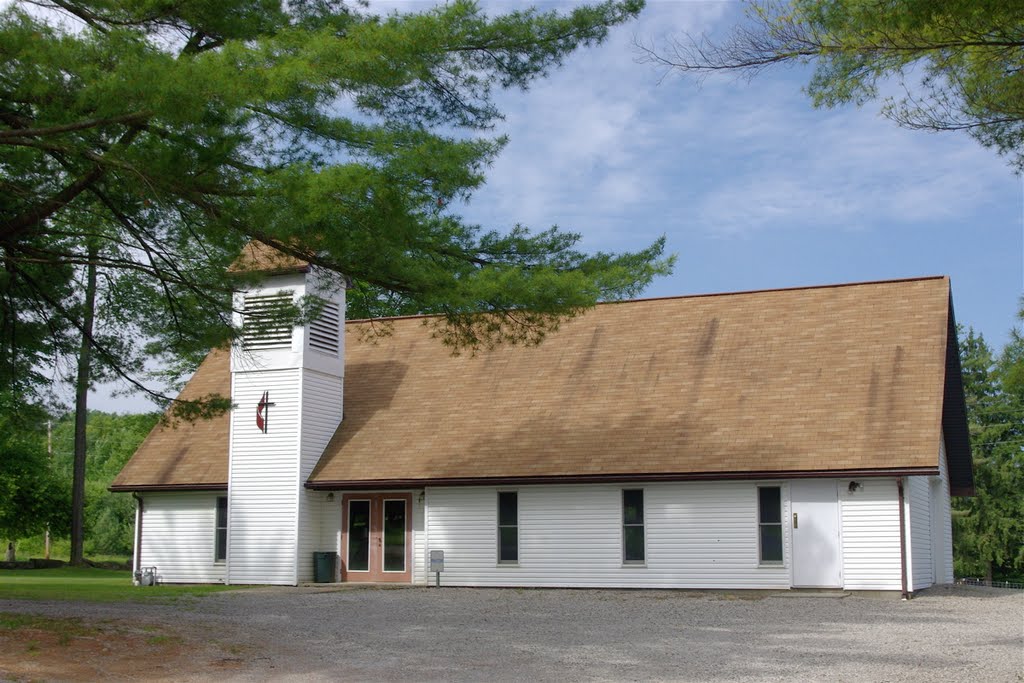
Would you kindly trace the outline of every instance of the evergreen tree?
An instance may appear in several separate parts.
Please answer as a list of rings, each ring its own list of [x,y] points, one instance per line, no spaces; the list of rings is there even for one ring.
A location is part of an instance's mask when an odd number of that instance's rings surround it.
[[[1018,329],[1014,331],[1010,342],[997,359],[980,334],[969,330],[961,339],[961,357],[974,463],[975,496],[955,499],[953,505],[955,565],[957,575],[983,575],[987,580],[1015,574],[1024,568],[1024,391],[1019,380],[1024,369],[1024,341]]]
[[[611,27],[633,18],[643,5],[639,0],[607,1],[561,13],[525,9],[490,18],[474,2],[459,0],[416,13],[376,16],[358,4],[328,1],[229,0],[215,3],[154,3],[129,0],[60,0],[39,13],[18,2],[0,9],[0,259],[21,288],[13,321],[27,327],[35,312],[65,322],[74,334],[86,332],[83,319],[33,269],[96,269],[115,283],[126,282],[109,317],[151,342],[147,350],[172,369],[186,374],[209,348],[225,342],[233,334],[225,319],[230,293],[247,282],[245,274],[224,275],[244,244],[254,239],[358,282],[354,305],[371,313],[396,300],[406,309],[444,314],[443,340],[460,347],[538,341],[562,320],[602,299],[635,295],[654,277],[671,269],[661,241],[630,255],[585,254],[576,249],[578,235],[552,228],[535,233],[518,226],[503,232],[465,223],[456,210],[484,180],[484,172],[506,141],[485,136],[501,115],[491,99],[494,88],[526,88],[577,49],[603,41]],[[106,340],[95,338],[91,354],[131,381],[139,370]],[[28,337],[15,334],[0,340],[15,357]]]
[[[172,381],[188,374],[209,349],[231,340],[230,295],[257,275],[229,270],[244,245],[255,240],[296,257],[357,283],[352,300],[355,315],[405,311],[442,313],[438,337],[456,347],[478,348],[504,342],[538,342],[564,319],[603,299],[635,295],[657,275],[669,272],[673,259],[662,257],[663,240],[633,254],[584,254],[575,248],[580,236],[553,228],[536,233],[518,225],[504,232],[467,224],[454,209],[484,181],[483,172],[506,142],[485,136],[501,115],[491,100],[494,87],[526,89],[576,49],[602,42],[611,27],[637,16],[642,0],[609,0],[562,14],[528,9],[489,18],[473,1],[459,0],[417,13],[380,15],[341,0],[229,0],[213,3],[156,3],[131,0],[62,0],[51,3],[17,2],[0,8],[0,260],[0,388],[34,400],[59,373],[32,373],[56,358],[73,359],[80,431],[75,479],[73,559],[81,558],[83,531],[85,398],[92,383],[115,374],[144,391],[142,358],[155,358]],[[227,408],[224,396],[174,405],[177,416],[196,417]]]

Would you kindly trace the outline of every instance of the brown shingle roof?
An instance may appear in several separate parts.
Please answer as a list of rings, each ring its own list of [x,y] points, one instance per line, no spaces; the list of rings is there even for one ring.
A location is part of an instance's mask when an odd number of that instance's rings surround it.
[[[344,420],[310,479],[311,486],[394,480],[463,480],[469,478],[611,477],[633,475],[937,468],[944,381],[949,284],[945,277],[908,281],[664,299],[600,305],[568,324],[536,348],[508,347],[476,355],[455,356],[430,336],[421,319],[396,319],[392,336],[371,343],[361,342],[350,324],[347,335]]]
[[[284,253],[260,241],[253,240],[243,247],[241,253],[228,269],[230,273],[252,272],[267,273],[279,273],[302,272],[308,269],[310,264],[306,261]]]
[[[367,321],[346,324],[345,417],[307,483],[314,488],[453,482],[481,479],[539,481],[569,477],[592,480],[669,475],[701,476],[842,471],[933,471],[937,468],[946,366],[949,283],[945,277],[913,280],[602,304],[567,324],[537,347],[504,347],[474,355],[453,356],[417,317],[392,320],[390,337],[366,338]],[[114,484],[122,490],[157,484],[182,487],[226,480],[228,422],[224,420],[154,430]],[[229,377],[225,354],[214,352],[185,390],[227,392]]]
[[[149,488],[180,487],[197,488],[226,488],[228,479],[228,455],[229,415],[225,414],[212,419],[156,425],[111,485],[111,490],[139,490]],[[178,397],[184,399],[196,399],[215,393],[225,397],[230,395],[230,357],[228,351],[216,350],[208,355]]]

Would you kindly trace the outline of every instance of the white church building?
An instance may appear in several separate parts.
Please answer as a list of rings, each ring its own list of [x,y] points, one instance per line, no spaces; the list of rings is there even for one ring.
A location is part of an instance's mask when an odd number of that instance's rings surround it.
[[[306,326],[256,330],[239,346],[210,353],[180,397],[230,396],[234,409],[215,419],[157,425],[110,487],[137,498],[135,568],[153,567],[160,583],[297,584],[315,579],[314,553],[334,571],[318,580],[431,583],[430,553],[443,550],[442,585],[481,586],[785,589],[806,587],[901,591],[905,594],[953,580],[950,496],[973,493],[972,469],[950,288],[946,277],[604,303],[570,321],[537,346],[512,346],[456,355],[433,335],[434,317],[345,322],[344,289],[330,288],[316,268],[292,260],[268,271],[261,285],[237,296],[235,309],[256,312],[283,297],[319,296],[325,301],[320,317]]]

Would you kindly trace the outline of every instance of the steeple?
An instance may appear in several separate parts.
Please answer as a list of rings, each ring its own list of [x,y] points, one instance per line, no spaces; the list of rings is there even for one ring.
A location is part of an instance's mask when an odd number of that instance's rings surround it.
[[[289,257],[275,258],[266,246],[252,252],[248,246],[239,269],[257,270],[264,275],[256,284],[234,294],[234,324],[242,331],[231,350],[231,389],[234,406],[231,421],[229,468],[227,582],[295,584],[311,578],[316,525],[312,523],[317,494],[302,487],[342,418],[345,293],[343,277]],[[292,305],[310,313],[296,326],[275,314]]]

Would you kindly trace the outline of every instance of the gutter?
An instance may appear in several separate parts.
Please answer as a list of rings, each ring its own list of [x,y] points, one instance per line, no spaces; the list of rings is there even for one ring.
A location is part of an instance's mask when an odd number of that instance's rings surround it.
[[[906,551],[905,512],[904,477],[897,478],[899,514],[900,538],[901,596],[903,600],[908,600],[911,596],[908,589]]]
[[[137,491],[225,491],[229,488],[226,483],[217,483],[207,484],[131,484],[111,485],[106,489],[113,493],[133,492],[133,497]]]
[[[939,475],[940,470],[936,467],[899,468],[870,468],[835,470],[822,470],[729,472],[725,471],[668,473],[630,473],[608,474],[459,477],[433,477],[366,480],[313,479],[305,481],[304,488],[312,490],[353,490],[422,488],[426,486],[513,486],[543,484],[578,484],[677,481],[762,480],[781,480],[811,478],[859,478]]]

